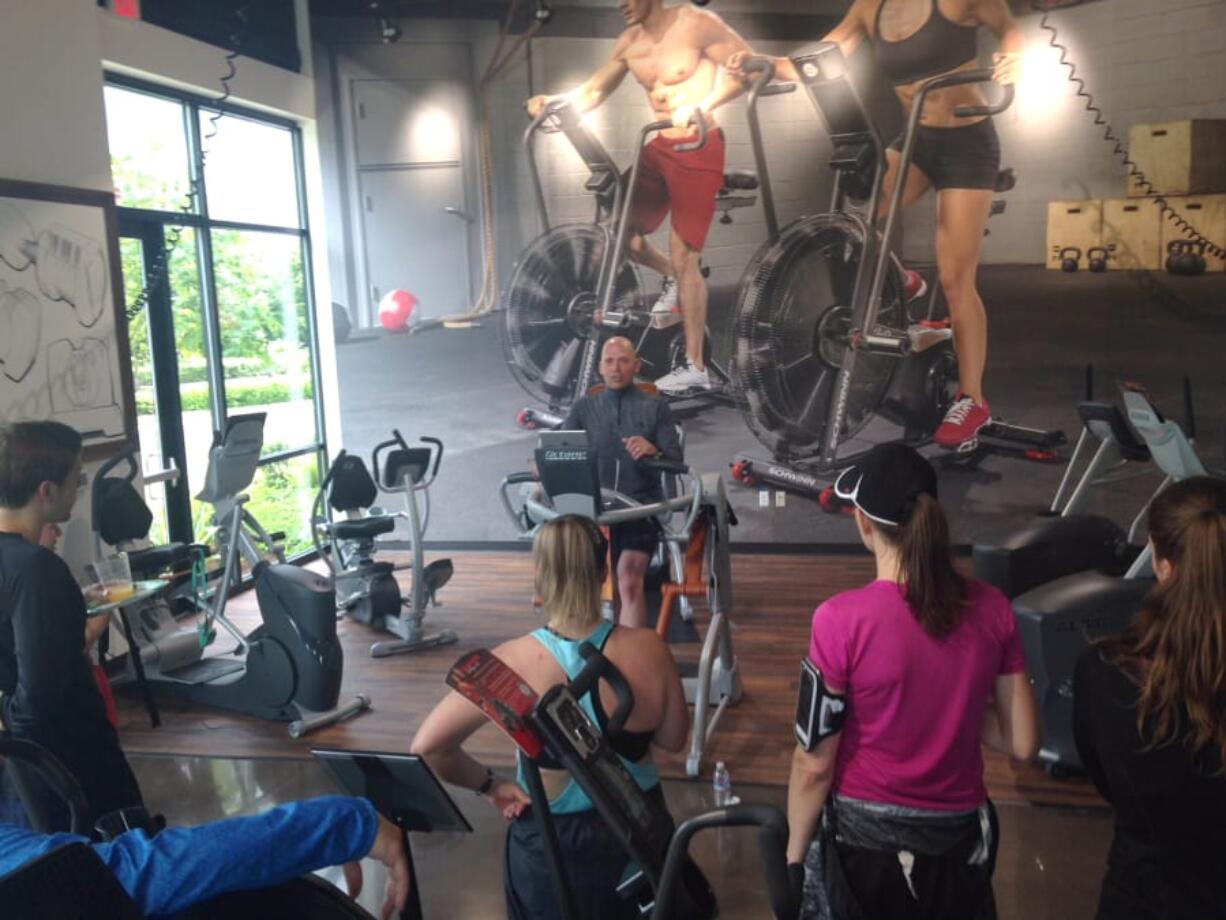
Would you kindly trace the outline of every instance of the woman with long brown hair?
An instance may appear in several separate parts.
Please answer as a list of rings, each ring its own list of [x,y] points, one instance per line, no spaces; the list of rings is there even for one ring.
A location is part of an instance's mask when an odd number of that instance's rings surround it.
[[[1155,500],[1149,512],[1149,533],[1157,582],[1139,613],[1120,636],[1088,648],[1078,660],[1074,682],[1075,733],[1078,750],[1093,781],[1115,811],[1115,828],[1096,918],[1164,918],[1168,920],[1226,918],[1226,536],[1226,481],[1198,476],[1171,486]]]
[[[824,899],[833,917],[971,919],[995,917],[991,882],[996,850],[996,820],[984,784],[981,744],[986,743],[1021,761],[1035,756],[1039,741],[1038,717],[1009,600],[991,586],[963,578],[954,568],[946,517],[937,500],[937,478],[932,466],[911,448],[890,443],[876,448],[836,481],[836,493],[853,504],[860,537],[875,558],[876,579],[864,587],[829,598],[814,612],[807,669],[818,692],[802,696],[788,794],[788,861],[796,878],[804,864],[803,917],[825,916]],[[806,722],[800,715],[811,699],[823,716]]]

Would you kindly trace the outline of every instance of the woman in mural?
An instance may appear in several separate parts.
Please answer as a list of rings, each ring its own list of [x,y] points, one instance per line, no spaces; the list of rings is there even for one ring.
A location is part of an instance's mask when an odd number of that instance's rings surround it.
[[[983,239],[1000,166],[1000,146],[991,118],[957,118],[957,106],[986,104],[980,88],[971,85],[936,91],[927,100],[904,192],[903,207],[911,205],[931,187],[937,195],[936,251],[939,277],[950,311],[959,366],[959,393],[934,437],[939,445],[953,449],[973,439],[992,418],[982,385],[987,354],[987,317],[977,289],[977,272]],[[837,43],[846,57],[868,39],[878,68],[890,79],[905,110],[909,112],[920,87],[935,76],[978,67],[978,32],[984,26],[1000,39],[995,78],[1004,85],[1016,81],[1024,38],[1005,0],[855,0],[843,20],[823,40]],[[883,202],[888,200],[897,178],[901,137],[890,146]],[[912,300],[925,294],[923,279],[908,271],[907,294]],[[799,78],[790,59],[776,61],[778,78],[795,82]],[[745,55],[734,55],[727,67],[738,74]]]

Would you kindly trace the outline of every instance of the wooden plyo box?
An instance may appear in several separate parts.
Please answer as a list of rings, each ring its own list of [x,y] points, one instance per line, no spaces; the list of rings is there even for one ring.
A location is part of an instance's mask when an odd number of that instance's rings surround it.
[[[1127,198],[1103,200],[1102,246],[1108,250],[1108,270],[1157,270],[1161,268],[1165,257],[1161,242],[1162,228],[1162,212],[1156,202],[1150,199]]]
[[[1189,223],[1200,234],[1217,246],[1226,248],[1226,194],[1167,198],[1169,206]],[[1164,260],[1170,242],[1175,240],[1190,239],[1190,234],[1173,220],[1164,217],[1161,222],[1161,247]],[[1208,252],[1205,255],[1208,272],[1226,272],[1226,259]]]
[[[1152,192],[1130,176],[1128,193],[1130,197],[1141,197],[1152,194],[1165,195],[1196,195],[1226,192],[1226,119],[1198,119],[1151,124],[1138,124],[1130,128],[1129,155],[1152,185]]]
[[[1072,201],[1051,201],[1048,206],[1047,247],[1047,268],[1058,270],[1061,266],[1061,251],[1072,246],[1080,251],[1080,268],[1087,268],[1086,257],[1089,248],[1102,245],[1102,201],[1098,199]]]

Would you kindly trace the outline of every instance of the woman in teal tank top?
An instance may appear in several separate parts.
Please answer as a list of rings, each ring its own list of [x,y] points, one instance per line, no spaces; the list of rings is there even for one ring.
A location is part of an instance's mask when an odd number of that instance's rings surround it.
[[[678,671],[668,646],[652,630],[614,626],[601,618],[601,586],[606,573],[605,542],[590,520],[569,516],[544,524],[534,543],[535,588],[547,621],[545,626],[496,648],[494,653],[528,682],[538,694],[577,675],[583,664],[578,648],[586,641],[598,647],[622,673],[634,692],[635,704],[622,733],[609,739],[638,784],[661,809],[665,807],[651,746],[674,752],[682,750],[689,731],[689,715]],[[543,920],[559,916],[543,846],[529,808],[530,800],[521,783],[494,773],[462,750],[465,739],[487,722],[484,714],[457,693],[450,691],[422,723],[410,749],[424,756],[445,782],[481,793],[511,821],[506,848],[505,885],[509,918]],[[636,916],[637,911],[614,892],[627,867],[628,857],[567,772],[542,763],[542,774],[581,917],[585,920],[619,920]],[[603,727],[605,713],[616,707],[613,693],[603,686],[579,701],[591,717]]]

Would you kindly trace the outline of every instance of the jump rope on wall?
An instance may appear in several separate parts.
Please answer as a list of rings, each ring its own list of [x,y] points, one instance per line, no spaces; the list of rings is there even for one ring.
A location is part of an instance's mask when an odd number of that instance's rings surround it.
[[[1131,157],[1128,147],[1117,134],[1086,86],[1085,80],[1077,74],[1077,64],[1071,60],[1067,46],[1061,43],[1057,29],[1049,20],[1049,12],[1056,6],[1051,0],[1031,0],[1032,8],[1040,14],[1039,28],[1047,33],[1049,46],[1057,50],[1059,54],[1059,63],[1068,70],[1068,79],[1075,87],[1078,96],[1084,100],[1084,108],[1093,116],[1094,124],[1103,129],[1103,139],[1111,145],[1114,154],[1127,170],[1130,177],[1160,209],[1164,218],[1175,224],[1186,238],[1199,246],[1203,245],[1206,252],[1217,257],[1226,257],[1226,249],[1206,238],[1181,214],[1170,205],[1162,192],[1155,187]]]

